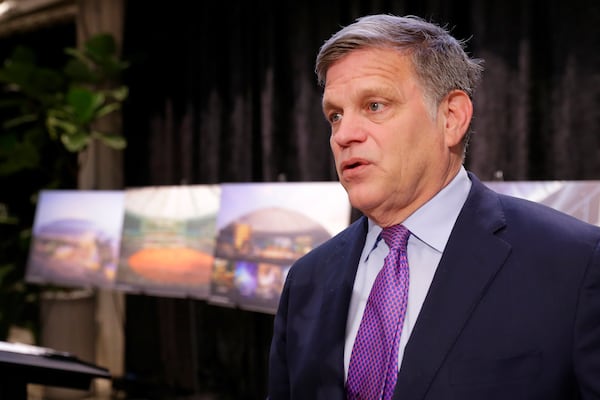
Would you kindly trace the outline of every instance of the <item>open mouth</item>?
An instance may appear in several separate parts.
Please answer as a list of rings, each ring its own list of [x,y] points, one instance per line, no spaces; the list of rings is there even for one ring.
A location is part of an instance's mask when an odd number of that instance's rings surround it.
[[[350,161],[343,164],[342,166],[342,170],[346,171],[348,170],[352,170],[362,166],[366,165],[366,162],[359,160],[350,160]]]

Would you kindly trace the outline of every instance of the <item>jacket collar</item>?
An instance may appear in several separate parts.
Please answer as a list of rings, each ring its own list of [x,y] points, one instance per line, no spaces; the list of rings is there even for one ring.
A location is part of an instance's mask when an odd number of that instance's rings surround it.
[[[506,225],[501,205],[497,194],[485,187],[474,175],[470,174],[473,185],[454,227],[411,336],[408,342],[399,374],[394,398],[406,400],[416,400],[424,397],[432,381],[473,310],[484,295],[489,285],[506,260],[510,251],[510,246],[494,234]]]

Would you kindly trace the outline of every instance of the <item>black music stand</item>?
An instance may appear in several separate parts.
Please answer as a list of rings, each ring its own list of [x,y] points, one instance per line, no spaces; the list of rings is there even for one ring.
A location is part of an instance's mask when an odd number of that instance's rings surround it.
[[[92,379],[97,378],[111,379],[111,375],[107,369],[82,361],[69,353],[60,352],[45,348],[0,342],[0,400],[27,400],[27,384],[31,383],[43,385],[85,390],[89,389]]]

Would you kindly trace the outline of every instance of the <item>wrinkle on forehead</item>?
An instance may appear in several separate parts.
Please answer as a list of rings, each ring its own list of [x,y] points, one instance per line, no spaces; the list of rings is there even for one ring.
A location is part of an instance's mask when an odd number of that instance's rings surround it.
[[[392,49],[376,49],[371,48],[354,51],[345,56],[332,65],[327,73],[327,79],[323,95],[322,103],[323,109],[335,108],[337,103],[359,93],[363,96],[387,96],[405,99],[418,88],[418,83],[413,70],[411,58]]]

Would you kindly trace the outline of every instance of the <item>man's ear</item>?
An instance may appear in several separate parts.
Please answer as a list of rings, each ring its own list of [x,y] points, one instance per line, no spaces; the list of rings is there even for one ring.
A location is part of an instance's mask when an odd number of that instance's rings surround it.
[[[444,123],[444,127],[446,143],[448,147],[453,147],[460,144],[468,129],[470,124],[473,112],[473,105],[468,95],[463,90],[453,90],[448,94],[443,102]]]

